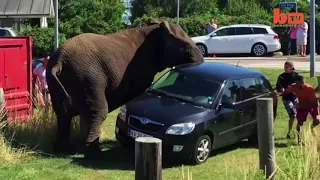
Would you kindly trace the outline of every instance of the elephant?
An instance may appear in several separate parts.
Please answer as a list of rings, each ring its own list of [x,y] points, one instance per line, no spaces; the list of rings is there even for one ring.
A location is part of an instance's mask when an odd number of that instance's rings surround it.
[[[99,144],[100,128],[108,113],[113,111],[132,99],[142,94],[151,84],[155,75],[167,68],[170,68],[181,64],[203,62],[203,56],[191,39],[179,25],[173,24],[165,21],[145,27],[128,29],[121,32],[107,35],[88,33],[81,34],[67,40],[59,47],[53,51],[47,65],[46,72],[46,78],[49,91],[51,96],[52,106],[57,118],[57,125],[56,140],[54,143],[54,151],[57,153],[70,153],[72,148],[69,141],[71,121],[74,116],[80,115],[81,122],[85,122],[85,126],[86,136],[84,144],[84,152],[85,158],[95,159],[101,156],[101,150]]]

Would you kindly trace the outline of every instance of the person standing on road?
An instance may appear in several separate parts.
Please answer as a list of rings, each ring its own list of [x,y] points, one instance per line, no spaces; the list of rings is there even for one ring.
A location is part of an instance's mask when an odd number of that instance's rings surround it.
[[[308,25],[305,21],[303,24],[299,25],[297,32],[297,43],[299,47],[300,53],[301,56],[304,57],[306,56],[307,37],[308,35]]]
[[[290,27],[289,31],[288,32],[288,33],[290,36],[290,55],[294,55],[297,54],[297,32],[298,28],[296,26]]]
[[[319,125],[320,122],[318,118],[319,113],[318,110],[318,101],[317,99],[315,90],[312,85],[305,83],[304,78],[303,76],[298,76],[296,77],[295,78],[295,83],[287,88],[284,94],[290,93],[294,93],[297,96],[298,102],[296,105],[297,111],[297,118],[298,122],[297,125],[298,139],[298,143],[302,142],[301,141],[300,129],[303,125],[307,118],[308,114],[310,114],[313,120],[312,129],[311,129],[313,136],[316,136],[315,127]]]
[[[284,63],[284,70],[285,72],[280,75],[279,76],[277,81],[276,88],[278,93],[282,93],[285,92],[286,89],[295,82],[294,79],[296,77],[299,75],[297,72],[295,72],[294,64],[292,62],[288,61]],[[292,132],[293,123],[297,113],[296,109],[294,105],[296,100],[296,96],[292,93],[289,93],[284,95],[283,94],[282,98],[284,106],[286,109],[289,117],[289,121],[288,128],[287,138],[290,138],[291,130]]]
[[[217,25],[214,19],[212,18],[209,23],[209,24],[206,25],[207,34],[211,33],[212,32],[217,29]]]

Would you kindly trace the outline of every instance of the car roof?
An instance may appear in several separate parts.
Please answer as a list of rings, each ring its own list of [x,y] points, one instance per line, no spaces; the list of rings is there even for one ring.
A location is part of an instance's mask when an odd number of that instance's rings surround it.
[[[227,27],[256,27],[265,28],[269,28],[270,26],[262,24],[233,24],[235,25],[224,26]]]
[[[0,27],[0,29],[7,30],[12,30],[12,28],[6,27]]]
[[[175,71],[183,73],[195,75],[205,79],[207,79],[218,82],[223,82],[226,80],[233,79],[237,79],[248,78],[253,77],[264,76],[263,73],[247,68],[235,65],[225,63],[215,62],[203,62],[199,63],[193,63],[181,65],[173,68]]]

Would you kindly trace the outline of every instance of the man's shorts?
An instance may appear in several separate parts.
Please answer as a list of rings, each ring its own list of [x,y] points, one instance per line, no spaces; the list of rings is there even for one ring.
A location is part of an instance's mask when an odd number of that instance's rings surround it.
[[[301,37],[297,38],[297,44],[298,46],[307,45],[307,37]]]
[[[289,100],[283,100],[283,105],[284,103],[285,108],[287,111],[289,117],[291,118],[296,117],[297,113],[296,109],[294,105],[294,102]]]
[[[297,115],[298,125],[301,126],[302,126],[305,121],[306,121],[308,114],[310,114],[313,120],[313,126],[317,126],[320,122],[318,118],[317,118],[319,114],[318,109],[318,107],[313,107],[315,108],[298,108],[297,111]]]

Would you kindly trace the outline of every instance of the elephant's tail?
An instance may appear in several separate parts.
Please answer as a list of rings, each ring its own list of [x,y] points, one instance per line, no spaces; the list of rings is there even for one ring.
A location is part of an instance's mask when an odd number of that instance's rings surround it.
[[[68,93],[63,85],[59,79],[57,75],[60,73],[61,73],[62,67],[62,63],[63,62],[59,61],[59,49],[53,53],[50,58],[46,71],[46,77],[49,88],[49,90],[50,92],[50,89],[54,89],[55,94],[56,93],[59,93],[63,99],[63,101],[70,100],[70,97]],[[50,87],[51,86],[55,87],[54,88]],[[51,91],[50,93],[52,93]]]

